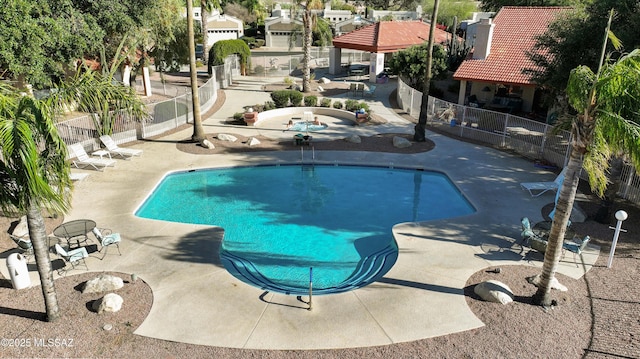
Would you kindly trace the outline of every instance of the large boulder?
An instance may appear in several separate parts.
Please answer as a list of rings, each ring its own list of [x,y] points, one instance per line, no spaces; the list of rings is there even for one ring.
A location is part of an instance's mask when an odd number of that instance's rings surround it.
[[[399,148],[406,148],[411,146],[412,144],[410,141],[405,138],[398,136],[394,136],[393,139],[393,143],[394,147]]]
[[[357,135],[354,134],[350,136],[345,138],[344,140],[347,142],[358,144],[362,142],[361,137]]]
[[[256,146],[262,143],[256,138],[255,137],[251,137],[247,142],[250,147],[252,146]]]
[[[86,282],[82,291],[82,293],[97,293],[109,291],[114,291],[119,289],[123,287],[123,282],[122,278],[113,276],[111,275],[103,274],[99,276]]]
[[[28,228],[27,218],[26,216],[22,216],[13,231],[12,234],[17,237],[26,237],[29,235]]]
[[[486,301],[499,303],[506,304],[513,302],[513,294],[509,287],[505,284],[501,282],[494,280],[490,280],[477,284],[474,288],[474,293],[478,295],[481,298]]]
[[[99,314],[106,312],[117,312],[121,309],[123,302],[123,298],[117,294],[113,293],[107,293],[104,297],[97,300],[92,303],[92,309]]]
[[[554,278],[551,280],[550,285],[551,289],[553,289],[561,291],[568,291],[568,288],[560,283],[554,275]],[[527,281],[537,287],[539,287],[541,280],[540,274],[537,275],[532,277],[527,277]]]
[[[319,83],[327,84],[331,82],[331,80],[326,77],[323,77],[318,80]]]
[[[208,149],[215,149],[215,148],[214,144],[209,141],[208,139],[203,139],[201,143],[201,146]]]
[[[234,142],[237,141],[237,137],[234,136],[229,134],[218,134],[217,137],[219,140],[224,141]]]

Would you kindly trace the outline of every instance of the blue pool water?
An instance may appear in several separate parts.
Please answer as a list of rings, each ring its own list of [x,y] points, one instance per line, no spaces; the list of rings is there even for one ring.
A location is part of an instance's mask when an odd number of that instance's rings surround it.
[[[476,211],[443,173],[375,167],[343,166],[309,166],[287,165],[216,169],[174,173],[165,177],[136,213],[139,217],[177,222],[214,225],[224,228],[225,234],[220,250],[220,259],[229,272],[244,282],[267,290],[291,294],[303,294],[307,292],[312,268],[314,294],[336,293],[362,287],[382,277],[395,263],[399,252],[391,231],[396,223],[447,218],[469,214]]]
[[[313,123],[302,121],[298,121],[293,124],[293,126],[289,128],[290,131],[307,132],[311,132],[323,130],[329,127],[325,124],[319,125],[314,125]]]

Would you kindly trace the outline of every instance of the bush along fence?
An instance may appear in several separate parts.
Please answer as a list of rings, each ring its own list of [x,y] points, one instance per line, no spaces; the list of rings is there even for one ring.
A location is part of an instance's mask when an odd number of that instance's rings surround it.
[[[513,151],[525,157],[561,168],[568,162],[571,139],[570,132],[554,130],[552,125],[521,117],[499,112],[461,105],[429,96],[428,105],[427,121],[428,125],[451,135],[476,141],[502,149]],[[397,100],[400,107],[412,117],[418,119],[422,98],[422,93],[412,88],[398,78]],[[622,172],[619,196],[640,205],[640,178],[632,165],[625,164]],[[587,178],[584,170],[582,177]]]
[[[111,135],[117,144],[121,144],[160,135],[192,121],[192,97],[190,92],[168,100],[147,105],[149,116],[148,121],[137,123],[122,116],[115,116]],[[92,151],[101,147],[98,139],[100,132],[96,126],[96,122],[100,122],[98,114],[88,114],[79,117],[57,123],[56,126],[62,138],[67,145],[82,143],[85,149]],[[236,56],[229,56],[223,65],[213,67],[212,77],[202,86],[198,89],[199,93],[201,113],[206,113],[216,102],[218,89],[230,86],[234,75],[237,74],[237,60]]]

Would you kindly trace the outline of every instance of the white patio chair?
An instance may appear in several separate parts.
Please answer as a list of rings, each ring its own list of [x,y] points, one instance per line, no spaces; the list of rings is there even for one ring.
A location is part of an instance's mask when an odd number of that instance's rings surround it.
[[[564,168],[554,181],[546,182],[539,182],[521,183],[521,188],[528,190],[531,196],[535,197],[539,196],[548,191],[557,191],[560,186],[561,186],[564,179],[566,168]],[[538,193],[534,193],[534,191],[539,191]]]
[[[118,146],[112,138],[108,135],[100,136],[100,141],[105,145],[106,149],[109,153],[114,155],[118,155],[125,159],[128,159],[134,156],[142,156],[143,150],[138,149],[126,148],[122,148]]]
[[[98,171],[102,171],[106,167],[115,166],[116,161],[111,159],[90,157],[86,152],[80,143],[79,143],[68,146],[72,158],[76,158],[72,162],[76,168],[87,167],[91,167]]]

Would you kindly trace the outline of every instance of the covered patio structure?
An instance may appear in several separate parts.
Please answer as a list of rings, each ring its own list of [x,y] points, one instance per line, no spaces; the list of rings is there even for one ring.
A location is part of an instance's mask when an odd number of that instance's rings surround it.
[[[365,51],[372,53],[369,70],[370,82],[376,82],[376,76],[384,70],[384,57],[386,53],[392,53],[428,41],[430,32],[430,24],[419,21],[381,21],[374,24],[360,28],[346,34],[333,38],[333,46],[330,50],[329,74],[337,74],[341,72],[341,49],[351,49]],[[436,44],[446,44],[451,41],[453,35],[441,29],[436,28],[435,39]]]

